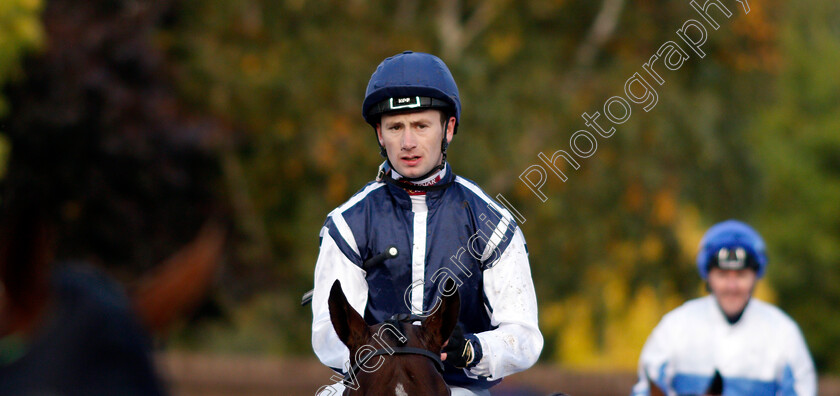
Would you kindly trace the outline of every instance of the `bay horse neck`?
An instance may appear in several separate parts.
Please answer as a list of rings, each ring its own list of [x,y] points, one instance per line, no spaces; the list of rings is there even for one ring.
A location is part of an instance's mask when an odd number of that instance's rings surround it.
[[[439,371],[442,367],[438,352],[430,351],[420,327],[406,321],[401,322],[383,323],[372,326],[371,330],[373,334],[367,345],[373,348],[360,354],[367,362],[357,362],[355,357],[358,351],[351,351],[351,364],[354,369],[362,363],[371,370],[358,369],[355,376],[358,383],[358,389],[346,388],[344,395],[451,395]],[[400,335],[395,335],[387,326],[396,324]],[[405,337],[403,343],[397,336]]]

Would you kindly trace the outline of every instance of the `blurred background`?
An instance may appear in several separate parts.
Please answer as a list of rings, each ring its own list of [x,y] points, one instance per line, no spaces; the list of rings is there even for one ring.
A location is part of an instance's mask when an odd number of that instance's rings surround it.
[[[300,307],[300,295],[311,288],[319,231],[327,214],[375,176],[380,159],[372,131],[359,114],[367,81],[380,60],[407,49],[437,54],[448,64],[460,88],[464,116],[448,157],[456,172],[479,183],[491,195],[502,193],[523,216],[546,343],[538,367],[510,378],[501,387],[585,394],[628,394],[641,346],[662,315],[688,299],[705,293],[693,263],[697,245],[707,226],[730,217],[753,223],[769,244],[769,269],[756,294],[788,312],[801,326],[822,378],[822,394],[840,394],[835,379],[840,372],[840,115],[840,3],[826,0],[753,0],[746,16],[739,2],[723,0],[734,15],[709,32],[702,60],[693,53],[680,70],[657,69],[666,83],[654,86],[660,101],[649,113],[634,105],[632,117],[575,170],[568,168],[565,183],[551,175],[543,190],[549,199],[542,203],[517,177],[543,153],[567,149],[570,135],[583,127],[582,113],[600,111],[606,98],[623,94],[624,83],[668,40],[679,42],[676,32],[687,19],[699,18],[687,1],[637,0],[443,0],[439,1],[219,0],[2,0],[0,10],[0,177],[31,177],[57,198],[56,259],[83,259],[103,269],[125,287],[153,335],[159,369],[176,394],[310,394],[329,381],[330,372],[318,364],[310,345],[311,309]],[[199,258],[193,270],[166,270],[186,249]],[[186,301],[169,312],[165,307],[172,298]],[[12,152],[21,165],[6,167]]]

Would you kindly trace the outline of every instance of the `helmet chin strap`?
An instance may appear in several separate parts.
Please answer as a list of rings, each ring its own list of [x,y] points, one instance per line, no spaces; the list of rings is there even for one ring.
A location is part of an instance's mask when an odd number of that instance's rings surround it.
[[[449,119],[447,118],[443,126],[443,137],[441,143],[441,148],[442,158],[441,163],[432,168],[430,171],[423,175],[416,177],[410,177],[402,176],[401,180],[412,182],[426,179],[435,173],[445,168],[446,162],[448,143],[446,137],[446,132],[448,128]],[[388,156],[385,148],[376,139],[380,149],[380,155],[388,162],[388,166],[392,169],[395,169]]]

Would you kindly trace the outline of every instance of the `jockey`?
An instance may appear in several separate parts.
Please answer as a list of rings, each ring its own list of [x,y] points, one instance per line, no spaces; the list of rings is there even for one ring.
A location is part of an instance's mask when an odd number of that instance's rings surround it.
[[[505,376],[527,369],[536,362],[544,343],[537,323],[537,304],[524,236],[510,213],[471,181],[456,175],[446,159],[446,150],[457,130],[461,116],[461,104],[456,84],[446,65],[434,55],[407,51],[385,59],[370,78],[361,114],[374,129],[384,161],[375,179],[328,215],[320,234],[320,251],[314,273],[312,341],[314,351],[322,363],[340,372],[346,372],[349,351],[336,335],[331,322],[327,302],[331,285],[338,279],[350,303],[370,325],[382,322],[397,313],[429,315],[441,295],[441,287],[448,278],[456,281],[461,299],[459,323],[442,354],[445,367],[444,378],[454,395],[490,394],[488,390]],[[397,246],[399,255],[364,271],[361,264],[390,247]]]
[[[633,387],[633,395],[649,395],[648,377],[669,394],[702,394],[710,383],[716,370],[722,375],[724,395],[788,395],[813,396],[817,394],[815,369],[805,341],[796,323],[777,307],[752,297],[756,283],[765,273],[767,262],[764,242],[758,233],[749,226],[739,221],[729,220],[715,225],[707,231],[701,242],[696,261],[698,270],[711,295],[689,301],[664,316],[647,340],[639,361],[639,382]]]

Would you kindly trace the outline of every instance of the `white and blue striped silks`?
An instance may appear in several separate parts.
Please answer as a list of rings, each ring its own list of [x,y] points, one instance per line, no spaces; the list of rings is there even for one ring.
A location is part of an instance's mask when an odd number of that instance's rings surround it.
[[[752,297],[741,317],[734,325],[728,322],[712,295],[689,301],[665,315],[649,337],[641,353],[639,368],[639,381],[632,390],[632,395],[650,395],[645,373],[671,395],[703,394],[711,382],[715,371],[719,371],[723,379],[723,395],[776,396],[815,396],[817,392],[815,368],[804,339],[796,323],[786,314],[774,306]]]

